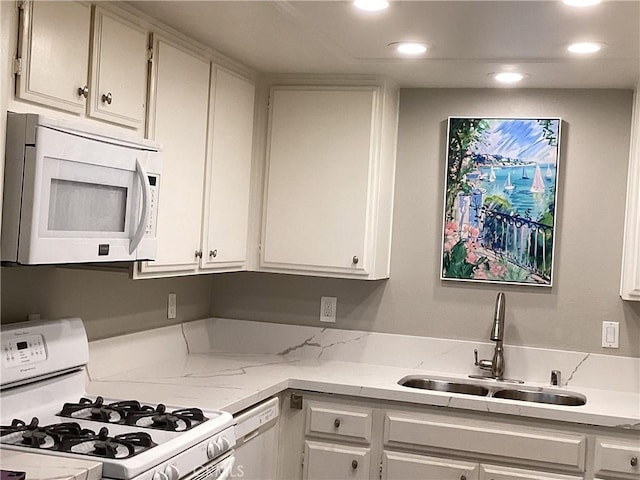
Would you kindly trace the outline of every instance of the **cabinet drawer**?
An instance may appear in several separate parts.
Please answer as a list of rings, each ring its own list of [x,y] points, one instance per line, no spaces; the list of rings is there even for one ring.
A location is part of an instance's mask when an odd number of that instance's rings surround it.
[[[383,480],[478,480],[478,464],[476,463],[410,454],[385,451],[383,455],[383,461],[382,476]]]
[[[305,443],[304,480],[368,480],[370,468],[370,448],[344,446],[310,441],[306,441]]]
[[[480,480],[583,480],[583,477],[570,476],[539,471],[527,470],[506,467],[480,464]]]
[[[309,402],[308,406],[306,422],[306,435],[318,435],[323,436],[327,435],[359,442],[370,443],[371,438],[372,418],[372,409],[329,404],[313,403]]]
[[[426,414],[417,414],[409,415],[398,413],[387,413],[385,417],[384,434],[384,442],[386,446],[420,446],[428,448],[456,450],[470,454],[482,454],[562,465],[584,471],[586,448],[586,440],[583,435],[558,433],[557,431],[534,428],[527,428],[494,421],[485,421]]]
[[[640,439],[637,441],[626,441],[610,439],[600,437],[596,439],[595,454],[595,466],[594,470],[596,474],[609,472],[640,475]]]

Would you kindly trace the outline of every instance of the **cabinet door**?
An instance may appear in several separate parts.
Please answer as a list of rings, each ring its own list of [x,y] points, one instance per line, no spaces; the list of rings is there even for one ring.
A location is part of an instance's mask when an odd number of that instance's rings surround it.
[[[87,87],[90,31],[91,8],[89,4],[65,1],[27,2],[23,8],[23,20],[21,28],[21,71],[17,78],[17,96],[22,99],[39,103],[52,107],[76,113],[82,113],[85,108],[85,98],[80,92]]]
[[[309,480],[343,480],[356,479],[360,480],[369,479],[370,461],[370,450],[367,448],[363,448],[316,442],[308,441],[305,444],[304,479]]]
[[[384,451],[383,456],[382,480],[413,480],[417,479],[426,480],[477,480],[479,473],[479,467],[477,463],[464,462],[425,456]]]
[[[161,144],[162,171],[158,205],[157,235],[158,243],[156,261],[142,263],[141,273],[168,272],[193,272],[197,268],[198,258],[196,254],[200,249],[207,127],[209,96],[209,62],[189,51],[157,37],[154,42],[154,93],[150,102],[150,136]]]
[[[201,268],[242,267],[246,261],[252,154],[255,86],[249,81],[215,66],[212,72],[212,98],[210,118],[210,156],[207,176],[208,180],[205,212],[206,220]]]
[[[374,153],[372,146],[376,89],[370,88],[273,87],[271,96],[269,140],[261,260],[261,268],[272,269],[367,274],[367,229],[371,167]]]
[[[92,53],[92,84],[89,111],[90,116],[132,127],[143,128],[146,99],[148,62],[147,58],[148,46],[147,31],[110,14],[96,6],[94,14],[93,46]]]

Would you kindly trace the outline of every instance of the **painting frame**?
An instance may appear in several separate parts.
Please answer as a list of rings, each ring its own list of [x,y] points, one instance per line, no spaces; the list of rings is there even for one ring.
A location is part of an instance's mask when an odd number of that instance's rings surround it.
[[[537,116],[517,117],[483,116],[449,116],[447,122],[447,132],[445,154],[440,279],[449,281],[553,287],[555,256],[558,196],[561,158],[562,121],[560,117]]]

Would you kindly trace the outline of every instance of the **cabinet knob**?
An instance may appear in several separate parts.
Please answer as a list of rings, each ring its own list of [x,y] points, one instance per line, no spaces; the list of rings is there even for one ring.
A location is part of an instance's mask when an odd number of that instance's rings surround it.
[[[85,99],[88,98],[89,90],[88,86],[86,85],[83,87],[78,88],[78,95],[84,97]]]
[[[351,464],[352,468],[353,470],[354,468],[354,470],[358,468],[358,464],[357,460],[353,460]]]
[[[210,251],[209,252],[209,257],[215,257],[213,258],[217,257],[217,249],[215,249]]]
[[[630,464],[632,467],[636,467],[638,464],[638,458],[637,456],[633,456],[630,460]]]
[[[341,423],[340,419],[338,418],[337,417],[334,421],[334,426],[335,428],[339,428]]]
[[[112,101],[112,97],[113,99],[111,92],[110,92],[105,95],[104,93],[102,96],[102,102],[104,103],[108,103],[106,104],[111,105]]]
[[[358,256],[353,256],[352,261],[353,264],[358,264],[359,260]]]
[[[467,480],[467,477],[465,475],[461,475],[460,478],[460,480]]]
[[[196,250],[195,253],[195,257],[198,258],[202,258],[203,253],[202,250]]]

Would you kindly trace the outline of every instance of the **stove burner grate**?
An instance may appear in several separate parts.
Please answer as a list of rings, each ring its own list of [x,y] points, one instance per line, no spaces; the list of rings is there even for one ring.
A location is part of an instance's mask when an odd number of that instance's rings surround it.
[[[65,403],[62,409],[58,415],[65,417],[91,420],[108,423],[130,425],[146,428],[150,428],[171,431],[185,431],[208,420],[200,409],[196,408],[179,409],[168,413],[165,405],[159,404],[155,407],[140,404],[137,400],[122,401],[105,404],[103,397],[99,396],[94,400],[83,398],[77,403]]]
[[[82,429],[78,423],[72,422],[67,422],[40,427],[38,418],[34,417],[28,425],[20,419],[14,419],[10,426],[0,426],[0,443],[55,451],[76,453],[107,458],[128,458],[147,450],[157,445],[147,432],[131,432],[110,437],[107,427],[102,427],[97,434],[89,429]]]

